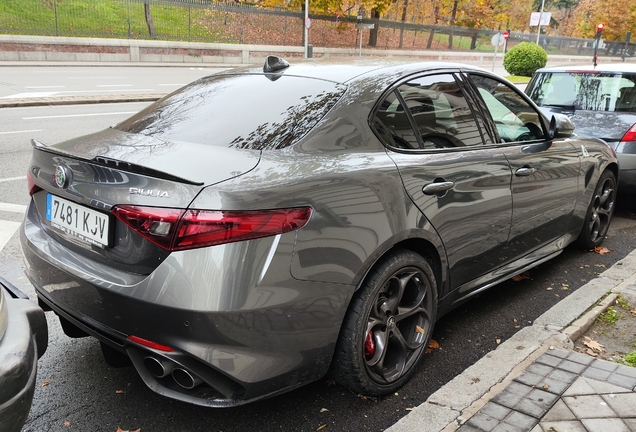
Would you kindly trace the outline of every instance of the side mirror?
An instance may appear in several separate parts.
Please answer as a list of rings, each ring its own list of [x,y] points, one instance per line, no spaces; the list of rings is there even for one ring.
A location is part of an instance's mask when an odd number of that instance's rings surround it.
[[[549,134],[552,139],[557,138],[566,138],[571,137],[574,131],[575,127],[569,118],[565,115],[556,113],[552,117],[550,123]]]

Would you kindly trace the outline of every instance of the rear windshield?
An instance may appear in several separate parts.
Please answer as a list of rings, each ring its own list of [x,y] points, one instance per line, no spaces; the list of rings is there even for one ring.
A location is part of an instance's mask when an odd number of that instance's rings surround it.
[[[571,106],[576,109],[596,111],[609,111],[636,112],[636,74],[581,72],[543,72],[536,76],[528,89],[529,96],[540,106]]]
[[[303,137],[333,106],[345,91],[346,86],[327,81],[291,76],[284,76],[271,79],[267,76],[242,74],[213,76],[196,81],[119,124],[115,128],[125,132],[142,134],[165,140],[191,142],[210,145],[259,150],[285,148]]]

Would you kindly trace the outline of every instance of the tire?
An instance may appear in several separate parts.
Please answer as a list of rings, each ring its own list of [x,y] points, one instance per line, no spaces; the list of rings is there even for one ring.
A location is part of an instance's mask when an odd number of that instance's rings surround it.
[[[437,284],[434,274],[426,260],[412,251],[403,250],[389,254],[371,271],[354,297],[344,320],[333,361],[332,374],[337,381],[356,392],[371,396],[380,396],[391,393],[403,385],[413,373],[420,358],[425,351],[431,338],[437,311]]]
[[[577,240],[577,244],[581,247],[587,249],[592,249],[601,245],[608,231],[615,206],[616,200],[616,177],[612,171],[606,170],[601,176],[597,184],[590,204],[587,211],[582,229]]]

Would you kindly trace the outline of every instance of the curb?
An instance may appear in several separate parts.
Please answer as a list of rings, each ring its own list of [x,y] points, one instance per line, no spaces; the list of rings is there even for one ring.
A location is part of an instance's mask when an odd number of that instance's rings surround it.
[[[599,276],[578,289],[535,320],[532,326],[525,327],[430,396],[427,400],[384,432],[452,432],[456,430],[503,389],[530,364],[548,350],[557,347],[569,349],[573,348],[573,341],[582,335],[594,322],[600,313],[613,304],[620,293],[627,288],[635,292],[636,274],[636,252],[635,250]]]

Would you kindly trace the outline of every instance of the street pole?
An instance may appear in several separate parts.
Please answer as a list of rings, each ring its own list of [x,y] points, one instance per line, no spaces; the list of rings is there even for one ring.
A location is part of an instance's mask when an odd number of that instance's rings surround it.
[[[625,45],[621,57],[623,62],[625,62],[628,48],[631,36],[631,31],[628,31],[626,37]]]
[[[307,59],[308,57],[308,28],[307,24],[308,16],[309,0],[305,0],[305,13],[303,27],[304,25],[304,58]]]
[[[545,0],[542,0],[541,8],[540,13],[538,27],[537,39],[536,44],[539,45],[540,36],[540,32],[541,24],[544,8]]]

